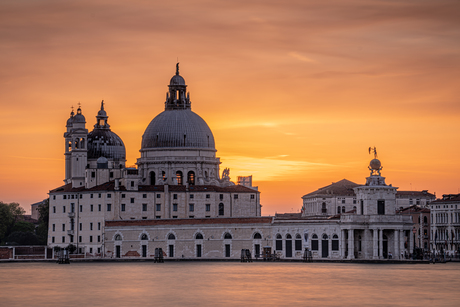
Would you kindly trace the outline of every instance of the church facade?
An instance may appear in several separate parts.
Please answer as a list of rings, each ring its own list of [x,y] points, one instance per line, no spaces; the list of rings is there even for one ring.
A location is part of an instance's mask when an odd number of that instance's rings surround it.
[[[397,215],[397,188],[387,185],[380,173],[382,163],[376,158],[370,162],[371,173],[364,186],[342,181],[353,205],[353,210],[339,210],[336,205],[323,208],[327,196],[318,195],[305,202],[301,214],[278,214],[273,217],[262,216],[259,190],[242,180],[239,185],[231,182],[228,168],[220,173],[220,160],[217,156],[212,130],[199,115],[191,111],[191,103],[186,83],[177,66],[175,75],[171,78],[166,97],[165,110],[153,118],[143,134],[137,168],[126,167],[126,152],[122,139],[111,130],[103,102],[97,116],[93,131],[88,132],[81,108],[67,120],[65,138],[65,184],[50,191],[50,213],[48,245],[64,247],[71,243],[77,247],[77,252],[90,256],[129,258],[134,257],[153,257],[156,248],[162,248],[168,259],[239,259],[242,249],[249,249],[254,256],[260,257],[265,251],[285,259],[300,259],[307,248],[314,258],[331,259],[382,259],[409,253],[413,245],[410,234],[412,223],[409,216]]]

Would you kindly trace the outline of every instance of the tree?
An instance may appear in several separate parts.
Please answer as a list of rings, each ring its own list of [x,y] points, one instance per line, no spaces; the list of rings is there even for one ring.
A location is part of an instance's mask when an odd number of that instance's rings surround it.
[[[36,232],[41,244],[46,245],[47,243],[48,236],[49,222],[49,199],[47,199],[38,207],[39,215],[39,220],[38,218],[39,224],[36,231]]]
[[[34,233],[30,232],[14,231],[7,237],[6,242],[10,245],[38,245],[39,241],[37,236]]]
[[[0,242],[4,242],[9,235],[11,234],[16,223],[23,218],[25,211],[18,203],[11,203],[7,204],[0,201]]]

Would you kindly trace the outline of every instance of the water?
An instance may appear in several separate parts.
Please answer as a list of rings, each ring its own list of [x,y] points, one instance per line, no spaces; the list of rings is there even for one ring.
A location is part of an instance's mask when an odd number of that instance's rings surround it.
[[[75,263],[68,265],[60,265],[53,263],[0,263],[0,306],[208,306],[241,306],[245,305],[260,306],[425,306],[460,306],[460,263],[434,264],[353,264],[331,263],[250,263],[228,262],[169,262],[162,264],[143,262]]]

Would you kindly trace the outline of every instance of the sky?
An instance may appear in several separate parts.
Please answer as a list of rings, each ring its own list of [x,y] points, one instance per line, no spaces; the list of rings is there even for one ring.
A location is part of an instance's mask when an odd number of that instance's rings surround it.
[[[369,146],[376,146],[387,183],[405,190],[428,190],[438,196],[460,192],[460,1],[374,1],[238,0],[140,1],[51,1],[5,0],[0,2],[0,201],[19,202],[28,212],[32,203],[46,199],[48,191],[64,184],[64,131],[71,109],[80,103],[89,131],[96,122],[96,114],[103,99],[112,130],[123,139],[127,152],[127,166],[136,164],[144,130],[152,119],[163,110],[169,79],[174,75],[176,62],[180,61],[180,73],[186,80],[193,110],[207,122],[213,132],[222,170],[228,167],[233,181],[239,176],[253,175],[253,185],[260,187],[263,215],[300,211],[303,195],[344,178],[362,184],[369,173]]]

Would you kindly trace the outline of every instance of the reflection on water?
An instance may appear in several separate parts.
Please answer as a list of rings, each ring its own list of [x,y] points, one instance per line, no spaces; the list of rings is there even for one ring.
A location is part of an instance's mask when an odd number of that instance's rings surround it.
[[[232,305],[297,306],[301,305],[354,306],[358,305],[417,306],[458,306],[460,297],[460,263],[437,264],[433,265],[423,264],[353,264],[331,263],[250,263],[228,262],[169,262],[162,264],[147,262],[113,263],[73,263],[69,265],[60,265],[53,263],[0,263],[0,306],[150,306],[160,304],[164,306],[228,306]]]

